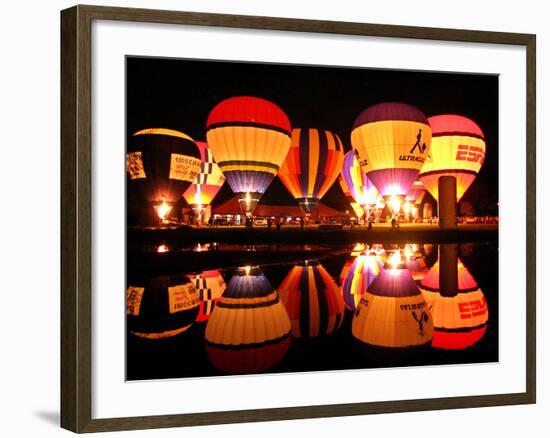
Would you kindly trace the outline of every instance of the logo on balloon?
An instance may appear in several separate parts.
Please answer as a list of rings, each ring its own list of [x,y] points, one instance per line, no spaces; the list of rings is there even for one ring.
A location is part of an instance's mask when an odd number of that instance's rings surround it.
[[[417,135],[417,139],[415,144],[414,145],[411,149],[409,153],[414,153],[416,149],[418,149],[418,153],[422,154],[426,151],[427,147],[425,143],[426,142],[422,142],[422,129],[419,129],[419,131]]]
[[[428,322],[429,318],[428,314],[426,312],[422,311],[420,315],[418,317],[415,311],[412,311],[411,315],[412,315],[413,319],[417,322],[418,326],[419,334],[422,336],[424,332],[424,323]]]
[[[459,303],[458,307],[461,319],[470,319],[487,313],[488,309],[487,303],[485,297],[481,298],[483,299]]]
[[[362,160],[361,161],[360,156],[358,150],[354,148],[353,150],[354,154],[354,155],[358,161],[360,167],[363,167],[368,165],[368,161],[366,158]]]
[[[458,145],[458,148],[456,156],[456,161],[466,161],[478,163],[481,165],[483,162],[485,155],[483,148],[476,146],[462,145]]]
[[[426,143],[422,141],[422,129],[420,129],[417,135],[415,144],[412,147],[409,152],[409,155],[400,155],[399,160],[402,161],[415,161],[424,163],[425,159],[423,156],[427,148]],[[411,155],[416,154],[418,155]]]

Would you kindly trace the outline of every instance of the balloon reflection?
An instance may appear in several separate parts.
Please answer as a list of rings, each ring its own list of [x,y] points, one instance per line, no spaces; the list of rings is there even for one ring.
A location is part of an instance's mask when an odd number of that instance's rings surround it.
[[[211,363],[220,370],[232,374],[256,373],[268,370],[281,361],[288,350],[291,340],[291,327],[288,315],[276,292],[264,274],[257,267],[248,267],[239,270],[230,280],[225,291],[212,312],[206,326],[205,336],[206,340],[206,352]]]
[[[433,327],[433,322],[424,298],[413,278],[403,262],[400,252],[395,252],[389,258],[380,273],[368,287],[366,292],[362,295],[352,320],[352,335],[363,343],[380,347],[399,348],[423,345],[431,342]]]
[[[420,250],[419,245],[415,244],[405,244],[404,250],[405,264],[407,268],[411,273],[415,281],[421,281],[425,276],[429,270],[424,256]]]
[[[366,292],[368,288],[373,281],[380,273],[380,269],[378,256],[371,254],[363,254],[358,256],[349,267],[345,276],[341,282],[342,293],[346,307],[351,310],[355,311],[362,295]]]
[[[338,286],[331,276],[318,261],[305,261],[293,267],[279,287],[278,292],[290,318],[292,330],[292,335],[296,338],[308,338],[333,333],[339,329],[343,321],[344,303]]]
[[[127,289],[127,305],[126,309],[128,330],[134,335],[142,338],[159,339],[171,337],[184,332],[191,327],[199,311],[199,294],[187,276],[181,275],[156,277],[141,285],[129,285]]]
[[[216,303],[222,295],[226,288],[225,281],[218,270],[208,270],[195,275],[189,275],[189,277],[200,297],[200,306],[196,321],[201,322],[208,320],[211,313]]]
[[[434,333],[432,346],[437,348],[454,350],[465,349],[475,344],[485,335],[489,315],[487,302],[484,294],[471,274],[456,255],[456,249],[441,244],[440,249],[440,258],[428,273],[421,283],[421,290],[432,313],[434,321]],[[443,252],[450,252],[450,256],[442,257]],[[454,266],[447,266],[454,263]]]

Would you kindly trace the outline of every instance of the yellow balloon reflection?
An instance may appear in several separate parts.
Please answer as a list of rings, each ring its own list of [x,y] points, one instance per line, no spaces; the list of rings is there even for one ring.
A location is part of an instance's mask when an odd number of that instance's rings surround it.
[[[363,343],[380,347],[399,348],[418,346],[429,343],[432,339],[433,323],[428,307],[416,283],[404,265],[402,256],[398,250],[388,258],[386,263],[378,276],[370,285],[360,299],[352,321],[352,335]]]
[[[213,310],[207,323],[205,334],[207,355],[212,364],[222,371],[232,374],[243,374],[263,372],[273,367],[282,360],[288,350],[291,340],[291,329],[289,317],[277,293],[263,273],[256,267],[248,267],[239,270],[230,280],[224,293]]]

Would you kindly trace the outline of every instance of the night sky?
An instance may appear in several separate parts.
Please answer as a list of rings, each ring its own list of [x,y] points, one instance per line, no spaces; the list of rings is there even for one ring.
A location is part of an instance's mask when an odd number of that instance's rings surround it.
[[[222,100],[233,96],[244,95],[255,96],[270,100],[285,111],[294,127],[326,129],[339,135],[347,152],[350,148],[350,136],[353,123],[358,114],[370,105],[386,101],[400,101],[417,107],[428,116],[447,113],[453,113],[469,117],[479,125],[485,134],[487,146],[486,159],[476,180],[464,196],[463,201],[471,201],[479,214],[497,213],[498,193],[498,75],[434,73],[356,68],[247,63],[127,57],[127,140],[138,130],[155,127],[170,128],[186,133],[198,141],[204,141],[206,120],[211,109]],[[294,204],[294,200],[276,177],[261,201],[266,204]],[[349,208],[337,181],[321,202],[343,210]],[[233,195],[226,183],[214,201],[215,206]]]

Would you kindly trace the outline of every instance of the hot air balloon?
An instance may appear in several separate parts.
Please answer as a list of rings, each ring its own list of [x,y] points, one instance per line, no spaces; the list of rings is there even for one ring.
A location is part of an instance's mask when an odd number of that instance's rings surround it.
[[[239,96],[224,100],[213,108],[208,117],[207,124],[207,142],[217,163],[239,201],[242,212],[250,216],[257,203],[276,175],[289,150],[291,129],[289,119],[280,108],[271,102],[257,97]]]
[[[426,191],[424,185],[421,180],[416,180],[411,187],[405,198],[405,203],[403,207],[405,214],[414,218],[418,217],[419,209],[425,195]]]
[[[151,339],[158,339],[170,337],[185,332],[193,323],[197,316],[199,309],[199,295],[192,283],[185,275],[155,277],[138,286],[130,285],[127,289],[127,322],[128,330],[135,336]]]
[[[290,317],[293,338],[311,338],[336,332],[340,327],[343,321],[344,305],[338,286],[331,276],[318,261],[306,261],[293,267],[278,288],[279,295]]]
[[[378,199],[378,191],[374,185],[363,171],[353,151],[349,151],[344,158],[341,174],[351,195],[357,204],[361,206],[368,216],[370,212],[370,209],[376,207]]]
[[[399,211],[400,206],[423,165],[425,160],[429,153],[431,140],[431,129],[427,119],[421,111],[414,107],[404,103],[390,102],[373,105],[363,111],[356,119],[353,126],[351,136],[352,147],[361,167],[378,190],[380,194],[391,206],[394,214]]]
[[[406,201],[412,204],[417,205],[421,204],[426,192],[424,185],[421,180],[416,180],[412,185],[409,191],[406,196]]]
[[[140,130],[133,135],[128,144],[126,160],[128,190],[133,199],[128,204],[129,216],[134,216],[141,225],[150,225],[166,219],[170,213],[175,203],[181,199],[183,193],[194,180],[200,170],[200,151],[193,139],[184,133],[169,129],[156,128]]]
[[[369,287],[380,272],[380,267],[376,256],[372,254],[363,254],[358,256],[354,261],[342,282],[342,294],[344,298],[345,304],[348,309],[355,311],[363,294],[367,291]]]
[[[277,293],[263,273],[257,268],[246,267],[239,270],[230,280],[225,291],[212,312],[206,326],[205,334],[207,355],[213,365],[224,372],[234,374],[257,373],[262,372],[273,367],[283,359],[290,345],[291,339],[291,327],[288,315]]]
[[[199,294],[200,298],[200,306],[196,321],[197,322],[203,322],[208,320],[213,309],[219,299],[222,295],[226,288],[225,281],[218,270],[208,270],[195,275],[189,275],[190,280]]]
[[[288,154],[279,171],[278,175],[282,182],[303,209],[307,215],[318,205],[320,199],[325,195],[337,178],[343,162],[343,144],[337,135],[327,130],[294,128],[291,134],[291,142]]]
[[[394,264],[393,260],[395,253],[387,262],[377,278],[373,281],[361,298],[354,315],[352,322],[352,335],[363,343],[380,347],[401,348],[417,346],[428,344],[432,340],[433,323],[430,313],[423,296],[411,275],[401,262]]]
[[[214,160],[210,150],[206,142],[197,142],[201,156],[201,163],[199,172],[192,183],[183,194],[185,200],[199,216],[202,215],[203,209],[211,203],[223,185],[225,178],[219,167]]]
[[[457,262],[458,284],[457,293],[448,294],[440,288],[440,261],[436,262],[422,281],[420,287],[433,316],[434,328],[432,347],[455,350],[467,348],[479,341],[485,334],[489,315],[487,302],[484,294],[473,277],[459,258]]]
[[[345,197],[348,201],[353,202],[354,200],[351,194],[349,187],[340,173],[338,180],[342,191]]]
[[[475,122],[468,118],[459,115],[448,114],[429,117],[429,122],[432,128],[432,146],[420,174],[420,179],[433,197],[438,201],[438,180],[440,176],[447,175],[454,176],[456,180],[457,202],[461,199],[476,177],[485,159],[486,146],[483,132]]]
[[[359,219],[364,216],[365,212],[362,206],[355,201],[351,194],[347,185],[341,173],[338,178],[339,183],[343,193],[346,199],[350,204],[357,218]]]

